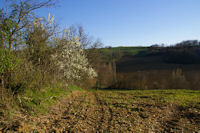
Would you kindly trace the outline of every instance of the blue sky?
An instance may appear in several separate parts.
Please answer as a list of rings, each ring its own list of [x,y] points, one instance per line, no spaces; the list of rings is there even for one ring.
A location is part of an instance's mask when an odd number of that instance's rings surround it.
[[[47,16],[49,13],[55,16],[56,21],[63,27],[66,25],[78,24],[83,26],[86,32],[87,32],[95,38],[100,38],[105,45],[114,46],[136,46],[141,45],[145,46],[150,45],[157,43],[172,44],[185,40],[197,39],[200,40],[200,0],[59,0],[59,1],[56,7],[46,8],[38,10],[36,13],[41,16]]]

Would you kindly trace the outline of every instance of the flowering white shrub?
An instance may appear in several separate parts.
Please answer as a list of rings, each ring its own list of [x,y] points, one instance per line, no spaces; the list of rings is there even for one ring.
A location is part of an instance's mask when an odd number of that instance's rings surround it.
[[[63,35],[61,39],[56,38],[55,40],[58,45],[58,48],[55,54],[53,57],[58,67],[60,72],[63,73],[64,78],[65,78],[68,80],[74,81],[76,80],[80,80],[86,77],[91,78],[93,78],[97,76],[97,74],[94,70],[89,64],[89,62],[85,54],[83,49],[81,47],[80,38],[76,36],[72,36],[72,35],[69,29],[65,29],[63,32]]]
[[[33,22],[33,26],[36,27],[40,28],[44,30],[45,29],[50,27],[47,26],[52,26],[54,23],[54,16],[50,16],[50,14],[49,12],[47,20],[43,19],[45,18],[35,18]],[[44,26],[45,23],[45,28]]]

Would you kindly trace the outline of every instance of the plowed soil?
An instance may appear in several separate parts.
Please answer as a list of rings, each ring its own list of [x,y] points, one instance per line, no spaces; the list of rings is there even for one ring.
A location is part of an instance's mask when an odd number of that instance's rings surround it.
[[[11,131],[22,132],[87,132],[85,133],[95,132],[148,132],[146,133],[153,132],[182,132],[186,133],[193,132],[200,132],[200,109],[181,108],[175,105],[165,102],[158,98],[145,96],[137,96],[127,93],[123,93],[115,91],[114,92],[108,91],[88,91],[80,92],[76,91],[78,92],[73,92],[71,96],[63,99],[61,102],[51,108],[48,115],[42,116],[26,116],[25,118],[15,122],[16,126],[12,124],[2,129],[3,132]]]

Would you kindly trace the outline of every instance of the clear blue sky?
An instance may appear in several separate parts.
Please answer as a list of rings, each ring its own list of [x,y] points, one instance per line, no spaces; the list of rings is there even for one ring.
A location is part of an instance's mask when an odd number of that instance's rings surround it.
[[[116,46],[126,46],[149,45],[157,43],[173,44],[185,40],[197,39],[200,40],[200,0],[59,0],[58,5],[49,9],[45,8],[37,11],[37,14],[43,16],[47,16],[49,11],[53,15],[54,15],[57,22],[63,27],[67,24],[68,25],[77,24],[82,25],[87,32],[94,37],[102,40],[105,45]]]

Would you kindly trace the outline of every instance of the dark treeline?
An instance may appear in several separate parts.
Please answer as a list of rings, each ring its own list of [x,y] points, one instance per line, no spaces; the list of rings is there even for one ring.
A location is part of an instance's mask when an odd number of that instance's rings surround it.
[[[158,45],[154,45],[149,48],[149,54],[161,55],[163,58],[167,63],[182,64],[199,64],[200,62],[200,42],[196,40],[192,40],[188,41],[184,41],[175,45],[164,47]]]

